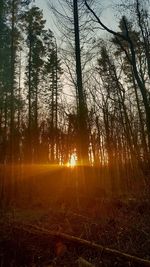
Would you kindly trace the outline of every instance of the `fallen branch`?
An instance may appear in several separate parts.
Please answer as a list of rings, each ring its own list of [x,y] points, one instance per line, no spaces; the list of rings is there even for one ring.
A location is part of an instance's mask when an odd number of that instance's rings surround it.
[[[47,230],[43,228],[34,225],[28,224],[22,224],[20,225],[12,225],[13,229],[23,230],[25,232],[31,234],[38,234],[46,237],[47,238],[54,238],[63,240],[65,242],[70,243],[70,242],[79,246],[83,246],[87,248],[91,249],[98,252],[102,256],[105,258],[109,257],[118,258],[126,262],[129,262],[136,266],[145,267],[150,267],[150,261],[145,259],[142,259],[138,257],[130,255],[126,253],[121,252],[115,249],[111,249],[89,241],[76,237],[63,233],[52,231]]]

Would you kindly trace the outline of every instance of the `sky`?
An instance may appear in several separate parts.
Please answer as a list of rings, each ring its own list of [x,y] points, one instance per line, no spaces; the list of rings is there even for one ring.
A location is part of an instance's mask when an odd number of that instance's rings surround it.
[[[35,0],[35,2],[38,7],[43,10],[44,18],[46,19],[47,23],[46,22],[47,27],[51,29],[54,33],[56,37],[60,35],[59,34],[54,22],[54,18],[50,10],[50,8],[48,4],[49,1],[56,6],[58,5],[58,9],[59,7],[59,0]],[[101,5],[103,6],[103,10],[104,10],[101,16],[102,21],[109,27],[115,29],[116,27],[116,25],[114,13],[112,7],[112,3],[114,3],[119,0],[101,0]]]
[[[35,0],[35,4],[42,10],[43,10],[43,14],[45,19],[46,19],[46,24],[48,28],[52,29],[52,32],[53,30],[55,34],[57,34],[57,30],[55,26],[53,18],[51,13],[50,8],[48,4],[49,0]]]
[[[35,4],[41,9],[43,10],[43,15],[47,22],[46,21],[46,26],[52,30],[57,40],[58,45],[61,44],[61,33],[60,33],[55,25],[54,15],[52,13],[48,4],[48,1],[49,1],[53,4],[55,4],[55,8],[58,4],[58,11],[59,9],[59,2],[60,0],[35,0]],[[103,8],[104,11],[102,12],[101,17],[102,21],[109,27],[113,29],[117,28],[116,27],[115,18],[112,11],[112,1],[119,1],[117,0],[94,0],[97,1],[101,1],[100,3],[102,4]],[[67,87],[67,83],[63,83],[65,84],[65,87],[63,89],[64,95],[67,95],[67,102],[69,102],[71,103],[73,99],[72,97],[74,95],[75,97],[75,92],[73,88],[71,89],[72,88],[68,85]],[[104,31],[99,31],[99,37],[104,37],[105,34]],[[68,94],[72,96],[70,97],[68,95]],[[60,43],[59,41],[60,39]]]

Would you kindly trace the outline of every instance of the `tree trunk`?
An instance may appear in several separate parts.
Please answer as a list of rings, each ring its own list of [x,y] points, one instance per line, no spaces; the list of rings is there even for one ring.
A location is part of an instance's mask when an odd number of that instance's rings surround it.
[[[87,110],[85,98],[83,89],[82,76],[81,61],[80,44],[79,27],[78,8],[78,0],[74,0],[73,2],[74,12],[74,25],[75,41],[75,45],[76,65],[76,70],[77,82],[78,102],[78,150],[79,156],[78,154],[79,163],[82,164],[88,164],[89,159],[88,158],[88,138],[87,119]]]

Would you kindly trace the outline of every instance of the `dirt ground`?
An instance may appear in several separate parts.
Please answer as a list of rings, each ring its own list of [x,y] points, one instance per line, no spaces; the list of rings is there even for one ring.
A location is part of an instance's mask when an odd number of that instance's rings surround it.
[[[55,183],[51,181],[47,170],[44,174],[40,172],[36,179],[33,171],[30,179],[22,180],[16,184],[12,195],[16,196],[11,199],[6,206],[7,201],[4,202],[1,209],[0,228],[0,267],[6,267],[23,266],[40,267],[47,266],[51,267],[56,266],[77,266],[81,267],[92,266],[98,267],[99,266],[138,266],[134,262],[122,260],[114,255],[109,257],[93,249],[80,244],[76,244],[60,237],[51,237],[32,231],[34,226],[40,229],[45,229],[51,232],[63,233],[69,236],[77,237],[82,240],[89,240],[91,244],[95,243],[106,248],[115,249],[122,253],[126,253],[150,261],[150,202],[148,197],[135,197],[135,195],[123,195],[109,196],[103,188],[95,189],[91,185],[91,191],[83,189],[83,182],[81,187],[75,180],[69,184],[69,179],[73,177],[72,171],[66,172],[59,171],[59,180],[57,179],[58,173],[53,172],[53,180]]]

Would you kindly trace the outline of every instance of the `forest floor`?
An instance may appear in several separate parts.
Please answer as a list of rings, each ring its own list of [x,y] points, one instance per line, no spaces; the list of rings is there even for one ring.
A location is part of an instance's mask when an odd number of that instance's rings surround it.
[[[14,179],[18,174],[14,173],[13,179],[14,189],[9,186],[8,195],[1,208],[0,227],[0,266],[5,267],[9,266],[14,267],[28,266],[33,267],[57,267],[61,266],[66,267],[72,266],[73,267],[99,266],[103,267],[116,266],[150,266],[150,203],[149,198],[145,197],[125,196],[110,197],[101,188],[97,194],[97,190],[83,188],[83,182],[81,187],[80,182],[76,180],[75,170],[71,170],[53,167],[53,170],[48,168],[41,168],[34,170],[30,167],[26,167],[19,182]],[[137,260],[122,256],[116,253],[116,249],[120,253],[125,253],[137,257]],[[93,244],[99,245],[100,249],[96,249]],[[138,261],[138,259],[145,259],[145,261]],[[89,241],[88,245],[85,241]]]

